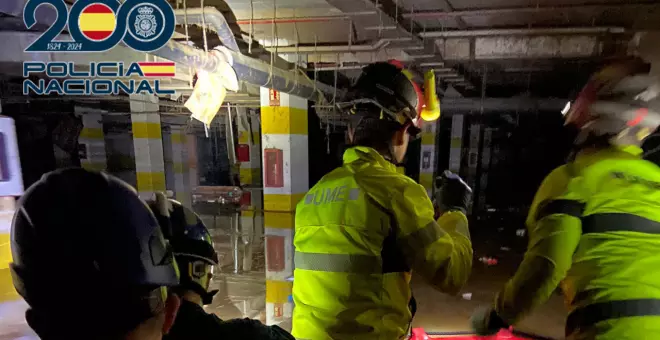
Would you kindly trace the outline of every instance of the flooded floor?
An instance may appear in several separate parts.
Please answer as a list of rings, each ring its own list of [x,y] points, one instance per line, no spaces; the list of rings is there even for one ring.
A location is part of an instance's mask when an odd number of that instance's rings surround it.
[[[214,245],[220,256],[220,265],[215,270],[215,280],[212,288],[219,290],[212,304],[207,307],[207,311],[215,313],[223,319],[248,317],[266,322],[265,260],[263,226],[256,226],[248,231],[236,224],[228,216],[202,216],[212,232]],[[457,298],[436,291],[418,277],[413,277],[413,291],[418,304],[418,310],[413,323],[413,327],[422,327],[429,331],[469,331],[469,317],[476,307],[492,303],[494,296],[515,270],[521,259],[521,253],[511,249],[525,248],[522,240],[505,241],[496,241],[498,237],[477,237],[473,235],[475,252],[474,268],[469,283]],[[563,336],[563,325],[566,314],[561,297],[555,294],[549,302],[524,320],[517,328],[527,332],[558,339]],[[21,300],[10,304],[0,304],[0,339],[35,339],[34,335],[27,326],[23,317],[26,306]],[[476,260],[483,256],[495,257],[498,261],[497,265],[488,266]],[[291,324],[290,320],[285,320],[278,324],[289,331]]]

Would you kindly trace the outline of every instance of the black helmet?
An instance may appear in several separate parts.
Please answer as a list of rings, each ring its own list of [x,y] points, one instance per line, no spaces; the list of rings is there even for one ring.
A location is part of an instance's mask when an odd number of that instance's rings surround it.
[[[348,92],[346,99],[337,105],[342,109],[350,109],[352,113],[360,112],[360,106],[367,105],[377,105],[385,115],[381,118],[388,118],[397,122],[402,125],[411,122],[411,133],[416,135],[419,131],[419,115],[424,104],[424,97],[419,87],[412,79],[410,73],[403,69],[401,64],[390,62],[377,62],[364,67],[360,76]]]
[[[218,265],[218,256],[214,249],[210,233],[203,222],[196,213],[175,200],[166,198],[164,194],[157,192],[155,200],[148,202],[163,229],[164,233],[171,244],[175,258],[181,270],[180,288],[194,291],[201,296],[204,304],[210,304],[217,291],[208,291],[214,266]]]
[[[11,230],[11,246],[13,262],[10,266],[14,287],[32,308],[25,316],[42,338],[51,337],[74,324],[87,329],[102,329],[108,333],[114,330],[127,331],[164,309],[167,292],[165,288],[178,285],[178,271],[168,244],[164,238],[155,217],[133,188],[121,180],[109,175],[76,168],[55,171],[45,175],[28,189],[18,202]],[[95,302],[103,306],[92,313],[84,312],[74,316],[69,314],[73,311],[87,311]]]

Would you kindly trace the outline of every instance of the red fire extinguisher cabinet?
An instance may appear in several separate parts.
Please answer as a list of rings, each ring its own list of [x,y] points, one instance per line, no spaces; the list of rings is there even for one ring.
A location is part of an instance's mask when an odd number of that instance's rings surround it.
[[[285,268],[285,240],[284,236],[268,235],[270,236],[266,236],[267,261],[267,265],[268,271],[275,272],[282,272]]]
[[[250,152],[249,145],[245,144],[239,144],[237,148],[237,157],[239,162],[249,162],[250,160]]]
[[[283,151],[280,149],[272,148],[264,149],[264,160],[265,178],[265,182],[264,186],[271,188],[281,188],[284,186],[283,179]]]

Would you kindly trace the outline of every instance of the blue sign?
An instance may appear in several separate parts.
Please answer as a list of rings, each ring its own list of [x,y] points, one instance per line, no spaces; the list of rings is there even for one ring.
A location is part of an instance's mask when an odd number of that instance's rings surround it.
[[[42,5],[51,5],[56,11],[56,19],[49,29],[27,48],[25,52],[103,52],[111,49],[121,42],[134,50],[142,52],[151,52],[164,46],[171,38],[174,32],[176,22],[174,10],[166,0],[127,0],[122,4],[117,0],[79,0],[74,3],[69,10],[64,0],[28,0],[24,8],[23,19],[28,30],[37,23],[35,17],[36,9]],[[67,27],[71,38],[69,41],[55,40]]]

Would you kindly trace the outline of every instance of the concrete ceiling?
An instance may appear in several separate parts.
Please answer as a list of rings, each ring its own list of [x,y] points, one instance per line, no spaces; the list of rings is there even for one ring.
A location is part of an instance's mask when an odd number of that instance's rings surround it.
[[[401,59],[420,71],[430,68],[454,70],[439,76],[442,89],[450,83],[466,96],[480,95],[484,72],[491,77],[486,85],[503,90],[502,94],[526,92],[566,97],[574,89],[556,86],[557,92],[544,87],[542,79],[562,74],[568,78],[561,84],[579,81],[609,59],[625,57],[628,53],[628,44],[635,32],[647,30],[660,30],[660,2],[613,0],[606,1],[574,0],[490,0],[486,8],[481,0],[253,0],[227,0],[243,33],[251,33],[271,51],[276,50],[270,45],[278,45],[277,53],[302,54],[310,64],[329,71],[337,67],[347,77],[356,76],[359,65],[377,60]]]

